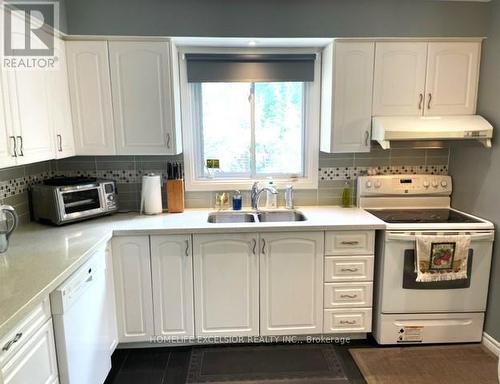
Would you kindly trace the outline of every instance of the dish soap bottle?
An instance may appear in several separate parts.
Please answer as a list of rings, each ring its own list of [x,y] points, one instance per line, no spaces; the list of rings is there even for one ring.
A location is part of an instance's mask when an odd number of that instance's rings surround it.
[[[274,194],[268,191],[267,190],[266,199],[266,208],[271,209],[276,209],[277,207],[277,194]],[[268,185],[269,188],[273,189],[275,186],[272,178],[269,178]]]
[[[351,184],[349,179],[348,178],[345,182],[344,188],[342,194],[342,207],[345,208],[350,208],[352,205],[352,189]]]

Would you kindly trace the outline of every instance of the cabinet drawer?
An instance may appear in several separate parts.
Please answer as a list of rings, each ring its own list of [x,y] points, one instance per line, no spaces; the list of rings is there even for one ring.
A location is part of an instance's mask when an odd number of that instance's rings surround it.
[[[372,307],[373,287],[373,283],[369,282],[365,283],[326,283],[324,286],[324,308],[334,308],[357,307]]]
[[[326,232],[325,237],[325,255],[372,255],[374,252],[374,245],[375,231],[344,231],[342,232],[336,231],[334,232]]]
[[[323,333],[352,333],[363,332],[361,333],[371,332],[372,320],[372,308],[362,308],[358,309],[324,309]]]
[[[351,256],[342,257],[325,257],[324,280],[326,282],[355,281],[373,281],[374,256],[357,256],[353,257]]]
[[[22,346],[51,316],[49,298],[47,297],[43,302],[39,304],[19,322],[20,323],[0,341],[0,367],[2,367]]]

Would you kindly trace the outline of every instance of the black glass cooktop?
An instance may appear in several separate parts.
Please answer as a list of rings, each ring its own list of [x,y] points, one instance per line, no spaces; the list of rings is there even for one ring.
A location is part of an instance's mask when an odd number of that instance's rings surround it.
[[[482,221],[480,221],[453,210],[447,209],[381,209],[379,210],[367,210],[369,212],[387,223],[399,223],[403,224],[408,223],[478,223]]]

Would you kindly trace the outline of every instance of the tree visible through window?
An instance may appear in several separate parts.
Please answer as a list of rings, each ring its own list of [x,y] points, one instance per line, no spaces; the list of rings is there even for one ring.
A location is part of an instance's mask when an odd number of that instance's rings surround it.
[[[254,178],[270,176],[278,177],[304,176],[304,82],[290,82],[248,83],[243,82],[227,83],[195,83],[196,102],[198,111],[198,130],[199,148],[203,155],[199,157],[198,177],[234,178]],[[206,159],[219,159],[221,168],[214,174],[206,169]]]

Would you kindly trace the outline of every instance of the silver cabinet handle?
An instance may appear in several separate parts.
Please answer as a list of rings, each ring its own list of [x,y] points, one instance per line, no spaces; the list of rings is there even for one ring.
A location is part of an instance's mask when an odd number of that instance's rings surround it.
[[[58,142],[58,151],[61,152],[63,151],[62,146],[62,136],[61,134],[57,134]]]
[[[261,249],[262,254],[265,254],[266,244],[266,243],[265,239],[262,239],[262,251]]]
[[[341,272],[355,272],[359,271],[359,268],[341,268]]]
[[[20,333],[17,333],[14,338],[9,341],[3,346],[2,351],[8,351],[14,343],[16,343],[22,336],[23,335],[21,331]]]
[[[358,245],[359,243],[359,241],[342,241],[341,244],[344,245]]]
[[[23,140],[22,136],[17,136],[17,138],[18,138],[20,142],[19,149],[19,156],[24,156],[23,149]]]
[[[10,136],[10,138],[13,142],[13,152],[12,157],[16,157],[18,156],[17,153],[17,141],[15,136]]]
[[[186,247],[185,250],[185,256],[188,257],[189,257],[189,240],[185,240]]]
[[[167,148],[170,149],[171,145],[171,137],[169,133],[168,132],[166,136],[167,140]]]
[[[346,294],[341,294],[340,297],[343,298],[347,298],[352,299],[357,298],[357,295],[356,294],[352,295]]]
[[[352,320],[353,321],[346,320],[342,320],[341,319],[340,324],[355,325],[356,323],[356,321]]]
[[[423,97],[423,93],[420,93],[419,95],[420,99],[418,109],[421,110],[422,110],[424,95]]]
[[[428,95],[429,100],[428,98],[428,102],[427,107],[429,109],[431,109],[432,94],[430,92]]]
[[[252,251],[253,255],[256,255],[256,250],[257,240],[255,238],[251,241],[253,241]]]
[[[368,130],[366,131],[365,132],[365,146],[368,146],[370,134]]]

